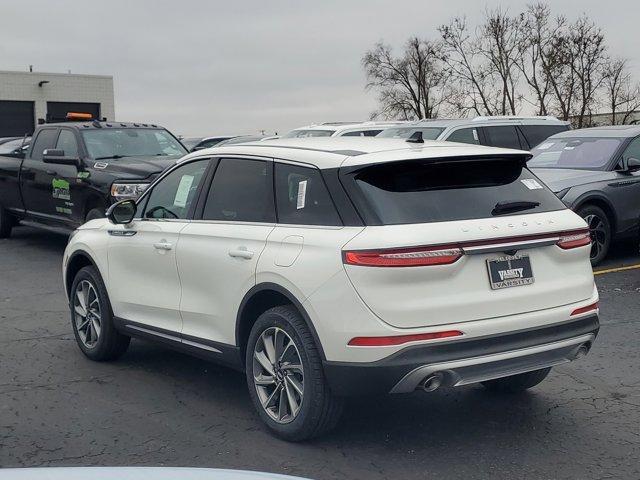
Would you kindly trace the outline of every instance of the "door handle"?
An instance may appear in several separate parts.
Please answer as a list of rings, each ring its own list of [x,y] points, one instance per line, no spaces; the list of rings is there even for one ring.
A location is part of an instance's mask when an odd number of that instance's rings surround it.
[[[47,175],[56,176],[57,176],[57,172],[52,170],[47,170],[46,173]]]
[[[167,251],[172,249],[173,245],[171,243],[165,242],[159,242],[153,244],[154,248],[158,250],[163,250]]]
[[[236,258],[250,259],[254,256],[254,252],[250,251],[247,250],[246,247],[240,247],[237,249],[228,251],[229,256]]]

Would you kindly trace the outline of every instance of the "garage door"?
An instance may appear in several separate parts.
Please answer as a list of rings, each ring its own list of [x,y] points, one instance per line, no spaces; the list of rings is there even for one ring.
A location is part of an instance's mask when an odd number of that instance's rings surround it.
[[[26,134],[31,135],[34,130],[34,102],[24,101],[0,101],[0,137],[22,136]]]
[[[65,121],[67,113],[71,112],[78,113],[90,113],[95,120],[100,118],[100,103],[72,102],[47,102],[47,121],[52,122]]]

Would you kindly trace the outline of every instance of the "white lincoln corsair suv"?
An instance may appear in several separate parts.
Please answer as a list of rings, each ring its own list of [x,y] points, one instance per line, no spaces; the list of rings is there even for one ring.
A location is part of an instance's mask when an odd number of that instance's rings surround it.
[[[400,393],[479,383],[494,391],[511,392],[527,389],[544,380],[551,367],[586,355],[598,332],[598,297],[589,260],[590,242],[588,227],[526,168],[527,152],[442,142],[423,142],[419,136],[407,140],[342,138],[280,140],[202,150],[185,157],[167,171],[136,201],[125,200],[110,207],[107,218],[90,221],[75,232],[66,250],[63,271],[73,330],[81,351],[92,360],[112,360],[125,353],[131,337],[148,338],[245,372],[250,395],[262,420],[277,435],[288,440],[302,440],[324,433],[338,422],[344,396],[377,393]]]

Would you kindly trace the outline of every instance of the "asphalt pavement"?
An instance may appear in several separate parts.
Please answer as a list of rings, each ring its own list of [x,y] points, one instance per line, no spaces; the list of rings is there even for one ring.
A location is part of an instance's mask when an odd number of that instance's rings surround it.
[[[251,405],[242,374],[134,339],[127,354],[115,363],[94,363],[83,357],[75,344],[61,282],[61,259],[66,237],[21,227],[10,240],[0,240],[0,466],[179,466],[247,469],[297,475],[314,479],[570,479],[640,479],[640,269],[614,271],[596,276],[601,298],[601,331],[591,352],[585,359],[554,369],[547,380],[528,393],[512,396],[493,395],[476,386],[401,396],[350,400],[339,428],[326,437],[303,444],[291,444],[275,439],[264,431]],[[615,252],[603,270],[640,263],[634,245]]]

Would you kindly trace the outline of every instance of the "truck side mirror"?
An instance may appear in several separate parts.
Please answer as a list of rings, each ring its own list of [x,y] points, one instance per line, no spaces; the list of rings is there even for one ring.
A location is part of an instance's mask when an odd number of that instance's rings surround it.
[[[46,149],[43,153],[43,161],[44,163],[64,165],[70,165],[78,167],[82,166],[81,160],[77,157],[69,157],[65,156],[64,150],[56,149]]]
[[[634,158],[635,157],[630,157],[625,160],[624,161],[624,170],[627,172],[633,172],[639,170],[640,170],[640,159]]]
[[[135,201],[130,199],[123,200],[114,204],[107,210],[106,215],[110,222],[114,224],[120,224],[125,225],[132,222],[136,212],[137,208]]]

